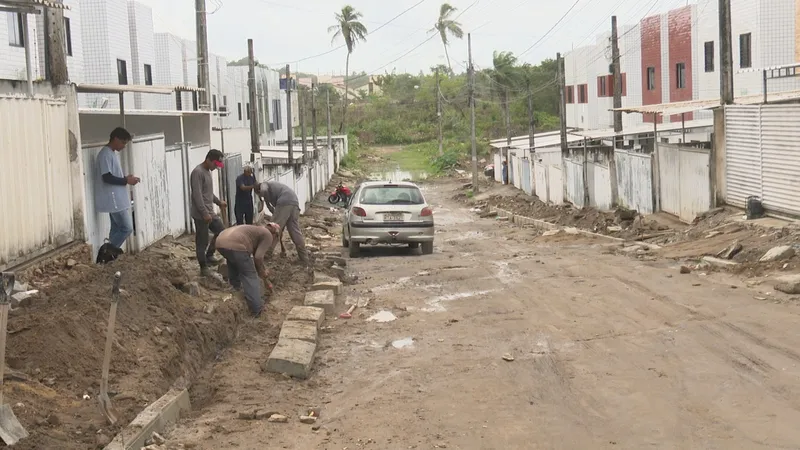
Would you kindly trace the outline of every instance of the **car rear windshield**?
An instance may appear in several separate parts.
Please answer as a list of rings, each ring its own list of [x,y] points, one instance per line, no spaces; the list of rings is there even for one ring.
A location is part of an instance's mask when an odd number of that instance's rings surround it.
[[[383,186],[374,186],[365,188],[363,193],[360,198],[360,203],[368,205],[377,205],[406,204],[419,205],[424,203],[423,197],[420,191],[417,187],[409,186],[385,185]]]

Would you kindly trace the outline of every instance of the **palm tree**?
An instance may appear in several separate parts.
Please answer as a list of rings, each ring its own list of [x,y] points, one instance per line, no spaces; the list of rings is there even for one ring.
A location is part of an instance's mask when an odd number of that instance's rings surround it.
[[[508,143],[509,148],[511,145],[511,124],[509,106],[509,92],[514,89],[518,82],[519,75],[516,67],[517,57],[511,52],[499,52],[495,51],[493,54],[493,68],[490,74],[493,89],[499,94],[503,107],[505,118]]]
[[[457,9],[448,3],[443,3],[440,8],[439,18],[434,27],[431,31],[437,31],[439,34],[443,44],[447,60],[448,67],[452,73],[452,68],[449,57],[448,48],[448,33],[458,39],[463,38],[464,33],[459,22],[455,21],[452,17]]]
[[[332,43],[339,37],[343,38],[347,47],[346,68],[344,83],[345,90],[342,119],[340,127],[340,132],[344,131],[348,96],[349,60],[352,53],[357,43],[365,40],[368,33],[367,29],[360,21],[362,14],[358,12],[350,5],[345,5],[340,12],[335,13],[336,24],[328,28],[328,33],[334,33],[332,39]]]

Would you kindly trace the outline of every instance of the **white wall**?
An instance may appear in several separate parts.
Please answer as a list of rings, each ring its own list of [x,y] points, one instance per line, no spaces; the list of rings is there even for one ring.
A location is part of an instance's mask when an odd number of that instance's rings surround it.
[[[132,78],[132,84],[145,85],[145,77],[144,64],[151,66],[151,71],[155,71],[155,39],[152,9],[140,3],[133,1],[128,1],[128,8],[130,23],[130,33],[132,56],[132,62],[129,68]],[[136,109],[156,109],[158,104],[160,95],[136,93],[134,97],[134,104]]]
[[[154,75],[154,84],[165,86],[174,86],[184,84],[182,41],[177,36],[167,33],[157,33],[154,37],[155,60]],[[175,95],[166,96],[162,95],[156,99],[156,108],[162,110],[177,110]]]
[[[132,83],[132,68],[131,43],[130,38],[127,0],[80,0],[81,30],[83,42],[85,74],[85,81],[89,83],[106,84],[118,84],[117,67],[117,58],[126,61],[127,67],[128,83]],[[109,99],[108,108],[118,108],[118,97],[98,94],[81,94],[82,106],[91,106],[97,102],[102,102],[105,96]],[[125,98],[126,104],[133,106],[133,94],[126,94]]]

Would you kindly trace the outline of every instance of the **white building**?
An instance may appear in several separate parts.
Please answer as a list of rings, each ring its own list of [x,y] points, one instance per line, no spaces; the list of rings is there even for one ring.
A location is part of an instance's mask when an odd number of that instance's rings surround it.
[[[9,12],[0,12],[0,79],[17,80],[27,79],[24,44],[27,37],[33,45],[31,50],[33,75],[33,79],[44,79],[46,72],[45,53],[44,49],[46,36],[43,16],[39,14],[35,15],[28,15],[28,34],[24,35],[22,25],[23,19],[21,14]],[[81,25],[80,6],[78,0],[64,0],[64,5],[68,7],[64,12],[64,24],[66,36],[67,63],[69,75],[72,81],[79,82],[83,81],[83,40],[80,33]]]
[[[128,1],[128,12],[130,29],[131,59],[132,63],[129,69],[132,79],[132,84],[141,85],[154,85],[154,71],[156,55],[155,48],[155,35],[152,9],[140,3],[133,1]],[[157,108],[159,95],[135,93],[134,98],[134,108],[139,109],[149,110]]]
[[[620,60],[623,84],[622,107],[630,107],[695,100],[719,98],[719,49],[718,4],[717,0],[701,0],[696,3],[645,18],[638,24],[620,27]],[[732,0],[732,36],[734,67],[734,89],[736,97],[763,93],[762,68],[797,63],[800,59],[800,24],[796,10],[796,0]],[[585,129],[612,128],[613,85],[610,74],[611,54],[610,31],[599,36],[596,43],[572,50],[565,55],[565,76],[568,126]],[[800,89],[800,78],[787,78],[768,82],[768,93]],[[626,113],[623,117],[623,126],[627,129],[654,122],[652,117]],[[710,119],[710,112],[686,113],[685,120]],[[659,123],[680,122],[681,116],[659,118]]]

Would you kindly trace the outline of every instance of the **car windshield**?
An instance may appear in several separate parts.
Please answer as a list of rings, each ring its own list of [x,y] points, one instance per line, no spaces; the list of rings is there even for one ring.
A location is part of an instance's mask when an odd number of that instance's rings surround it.
[[[360,203],[368,205],[382,205],[403,204],[420,205],[424,203],[422,195],[420,191],[417,187],[411,186],[383,185],[385,186],[373,186],[365,188],[360,198]]]

